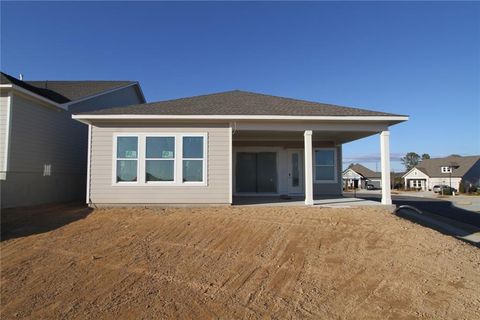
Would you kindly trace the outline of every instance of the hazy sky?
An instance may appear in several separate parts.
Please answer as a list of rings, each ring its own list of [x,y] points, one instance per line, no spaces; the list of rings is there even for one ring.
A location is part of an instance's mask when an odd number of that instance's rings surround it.
[[[393,161],[409,151],[440,156],[455,153],[465,155],[480,154],[480,3],[421,2],[393,3],[363,2],[290,3],[280,2],[250,3],[212,2],[206,3],[114,2],[76,2],[22,3],[1,2],[1,70],[15,76],[22,72],[27,80],[123,79],[140,81],[148,101],[153,101],[237,89],[409,115],[411,121],[392,127],[391,132],[391,148]],[[379,152],[379,137],[375,136],[344,145],[344,163],[361,162],[374,169]],[[395,160],[392,167],[398,171],[403,167]]]

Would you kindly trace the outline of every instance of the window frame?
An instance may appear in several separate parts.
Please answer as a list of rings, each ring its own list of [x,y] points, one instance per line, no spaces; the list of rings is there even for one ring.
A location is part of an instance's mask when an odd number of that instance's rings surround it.
[[[140,184],[141,179],[140,174],[140,162],[141,148],[140,137],[135,134],[126,134],[120,133],[122,134],[114,134],[113,139],[113,150],[112,155],[113,153],[112,177],[112,181],[113,185],[136,185]],[[124,160],[137,161],[137,177],[136,181],[117,181],[117,160]],[[128,137],[137,138],[137,158],[118,158],[118,137]]]
[[[143,137],[144,152],[143,153],[143,174],[144,176],[142,182],[147,185],[169,185],[176,184],[178,180],[177,173],[177,152],[178,154],[177,145],[177,138],[175,134],[165,134],[161,133],[159,134],[155,133],[153,134],[144,134]],[[147,158],[147,138],[151,138],[163,138],[161,137],[169,138],[174,138],[174,158]],[[146,164],[148,160],[161,161],[173,161],[174,165],[173,166],[173,181],[147,181],[146,170]]]
[[[152,187],[169,186],[173,187],[192,186],[208,186],[208,133],[204,132],[198,132],[186,133],[169,131],[167,132],[147,132],[137,133],[127,132],[113,133],[112,154],[112,186],[127,186]],[[134,159],[130,158],[126,160],[137,160],[137,181],[117,182],[116,171],[117,173],[117,145],[118,137],[137,137],[137,158]],[[203,137],[203,152],[202,181],[189,181],[183,182],[183,137]],[[173,137],[175,147],[174,158],[170,159],[162,158],[146,158],[146,141],[147,137]],[[174,160],[174,181],[146,181],[146,160]],[[200,160],[200,158],[185,158],[185,160]],[[120,157],[120,160],[125,159]]]
[[[312,154],[313,173],[314,183],[338,183],[338,173],[337,152],[337,148],[331,147],[329,148],[314,148]],[[334,170],[334,176],[333,180],[318,180],[316,179],[316,175],[317,167],[323,166],[324,167],[329,167],[331,166],[321,165],[317,165],[316,162],[316,151],[326,151],[324,150],[329,150],[333,151],[334,162],[333,166]]]
[[[196,185],[203,186],[207,185],[207,165],[206,161],[207,157],[207,133],[194,133],[190,134],[186,133],[180,134],[180,152],[179,157],[180,155],[179,164],[179,176],[180,182],[184,185]],[[183,158],[183,139],[186,137],[203,137],[203,158]],[[183,160],[199,160],[201,159],[202,163],[202,181],[183,181]]]
[[[441,168],[441,172],[444,173],[452,173],[452,168],[449,166],[442,166]]]

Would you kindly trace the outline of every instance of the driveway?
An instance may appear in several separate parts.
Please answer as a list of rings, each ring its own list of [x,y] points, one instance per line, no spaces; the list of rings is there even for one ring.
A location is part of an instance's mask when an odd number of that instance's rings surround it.
[[[460,197],[438,199],[426,197],[407,195],[392,195],[392,201],[396,206],[405,205],[414,206],[420,210],[471,225],[480,228],[480,213],[472,210],[466,210],[464,205],[463,209],[457,204],[452,203],[452,201],[460,201]],[[373,200],[380,201],[382,195],[371,193],[357,193],[356,197],[368,200]],[[347,194],[350,196],[353,194]]]

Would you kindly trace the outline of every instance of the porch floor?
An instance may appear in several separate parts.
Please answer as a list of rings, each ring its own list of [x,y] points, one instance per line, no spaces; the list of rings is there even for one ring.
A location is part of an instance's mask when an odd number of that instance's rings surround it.
[[[255,196],[250,197],[246,196],[237,196],[233,198],[233,205],[240,206],[305,206],[304,200],[304,196],[292,196],[287,198],[270,196],[269,197]],[[393,208],[392,206],[386,206],[377,201],[367,200],[357,198],[341,196],[332,196],[318,197],[318,196],[314,198],[314,206],[336,208],[345,208],[361,206],[383,206]]]

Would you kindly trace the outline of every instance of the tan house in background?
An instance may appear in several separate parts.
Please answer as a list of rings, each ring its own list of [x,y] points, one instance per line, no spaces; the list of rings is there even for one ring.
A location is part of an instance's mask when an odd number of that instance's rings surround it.
[[[480,156],[450,156],[448,157],[427,159],[423,160],[415,167],[403,175],[404,183],[405,188],[411,189],[428,190],[432,190],[435,185],[447,185],[460,191],[460,183],[463,182],[465,188],[471,185],[480,186]]]
[[[409,120],[407,116],[280,97],[236,90],[226,92],[152,103],[105,109],[73,115],[73,118],[88,125],[89,135],[87,187],[86,202],[91,205],[156,205],[233,204],[233,197],[242,197],[295,195],[304,197],[307,205],[314,205],[314,197],[342,195],[342,144],[379,133],[383,185],[390,185],[389,126]],[[385,188],[382,192],[382,204],[391,204],[390,188]]]
[[[344,186],[351,188],[367,189],[368,184],[369,185],[376,189],[380,189],[382,187],[381,180],[381,172],[376,172],[360,164],[352,164],[343,172],[342,176],[344,181]]]
[[[4,73],[0,73],[0,203],[2,208],[34,205],[75,200],[83,197],[86,183],[87,161],[87,143],[88,129],[71,119],[72,113],[92,111],[104,108],[145,102],[139,83],[132,81],[23,81]]]

